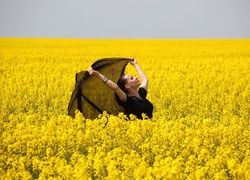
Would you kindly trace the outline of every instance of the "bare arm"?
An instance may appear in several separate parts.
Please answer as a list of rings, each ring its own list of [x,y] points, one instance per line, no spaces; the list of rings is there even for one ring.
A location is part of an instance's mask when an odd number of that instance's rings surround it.
[[[141,68],[137,62],[134,58],[130,58],[132,59],[128,59],[129,62],[131,62],[129,63],[133,65],[137,72],[141,81],[141,86],[142,86],[147,89],[148,87],[148,79],[144,72]]]
[[[91,66],[88,70],[88,73],[91,75],[95,76],[105,83],[107,87],[108,87],[117,94],[120,100],[125,101],[127,96],[125,93],[125,92],[122,91],[117,84],[112,81],[108,79],[103,75],[97,71],[93,70]]]

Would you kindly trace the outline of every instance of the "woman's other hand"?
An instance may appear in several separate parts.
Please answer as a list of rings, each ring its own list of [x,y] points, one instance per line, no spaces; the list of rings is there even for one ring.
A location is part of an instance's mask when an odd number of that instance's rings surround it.
[[[137,62],[135,58],[128,58],[128,61],[131,62],[129,63],[133,65],[137,64]]]
[[[98,73],[98,71],[92,69],[94,68],[90,67],[87,71],[88,71],[89,75],[95,75],[95,77]]]

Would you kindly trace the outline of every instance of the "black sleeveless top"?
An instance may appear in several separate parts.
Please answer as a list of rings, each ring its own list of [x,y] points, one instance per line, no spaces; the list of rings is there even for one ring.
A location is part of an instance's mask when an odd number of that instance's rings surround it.
[[[124,108],[125,110],[125,114],[129,116],[129,114],[133,114],[133,115],[137,116],[138,119],[142,119],[142,113],[144,113],[150,118],[152,118],[153,106],[151,102],[146,99],[147,91],[147,90],[142,87],[141,86],[138,90],[139,96],[140,94],[141,99],[137,97],[133,96],[128,96],[127,94],[127,98],[124,102],[120,100],[118,100],[118,104]]]

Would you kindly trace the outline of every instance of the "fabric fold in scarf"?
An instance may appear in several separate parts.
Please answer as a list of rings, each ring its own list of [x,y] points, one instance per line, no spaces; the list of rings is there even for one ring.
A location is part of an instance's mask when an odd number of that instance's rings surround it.
[[[78,110],[82,113],[85,118],[94,119],[98,117],[98,115],[103,113],[103,111],[107,111],[110,114],[118,115],[120,112],[124,112],[124,109],[120,106],[118,104],[114,96],[114,92],[107,87],[101,80],[96,77],[92,76],[91,77],[87,71],[82,71],[76,74],[76,82],[75,87],[72,93],[70,101],[68,105],[68,114],[74,118],[76,110]],[[91,67],[95,70],[99,71],[102,74],[111,80],[116,83],[122,74],[124,74],[126,66],[128,62],[127,58],[106,58],[95,61]]]

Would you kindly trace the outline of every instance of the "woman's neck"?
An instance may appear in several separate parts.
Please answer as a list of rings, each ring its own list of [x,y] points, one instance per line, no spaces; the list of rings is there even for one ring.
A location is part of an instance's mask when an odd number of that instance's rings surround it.
[[[140,95],[139,94],[137,89],[130,89],[128,94],[129,96],[133,96],[137,97],[141,99]]]

